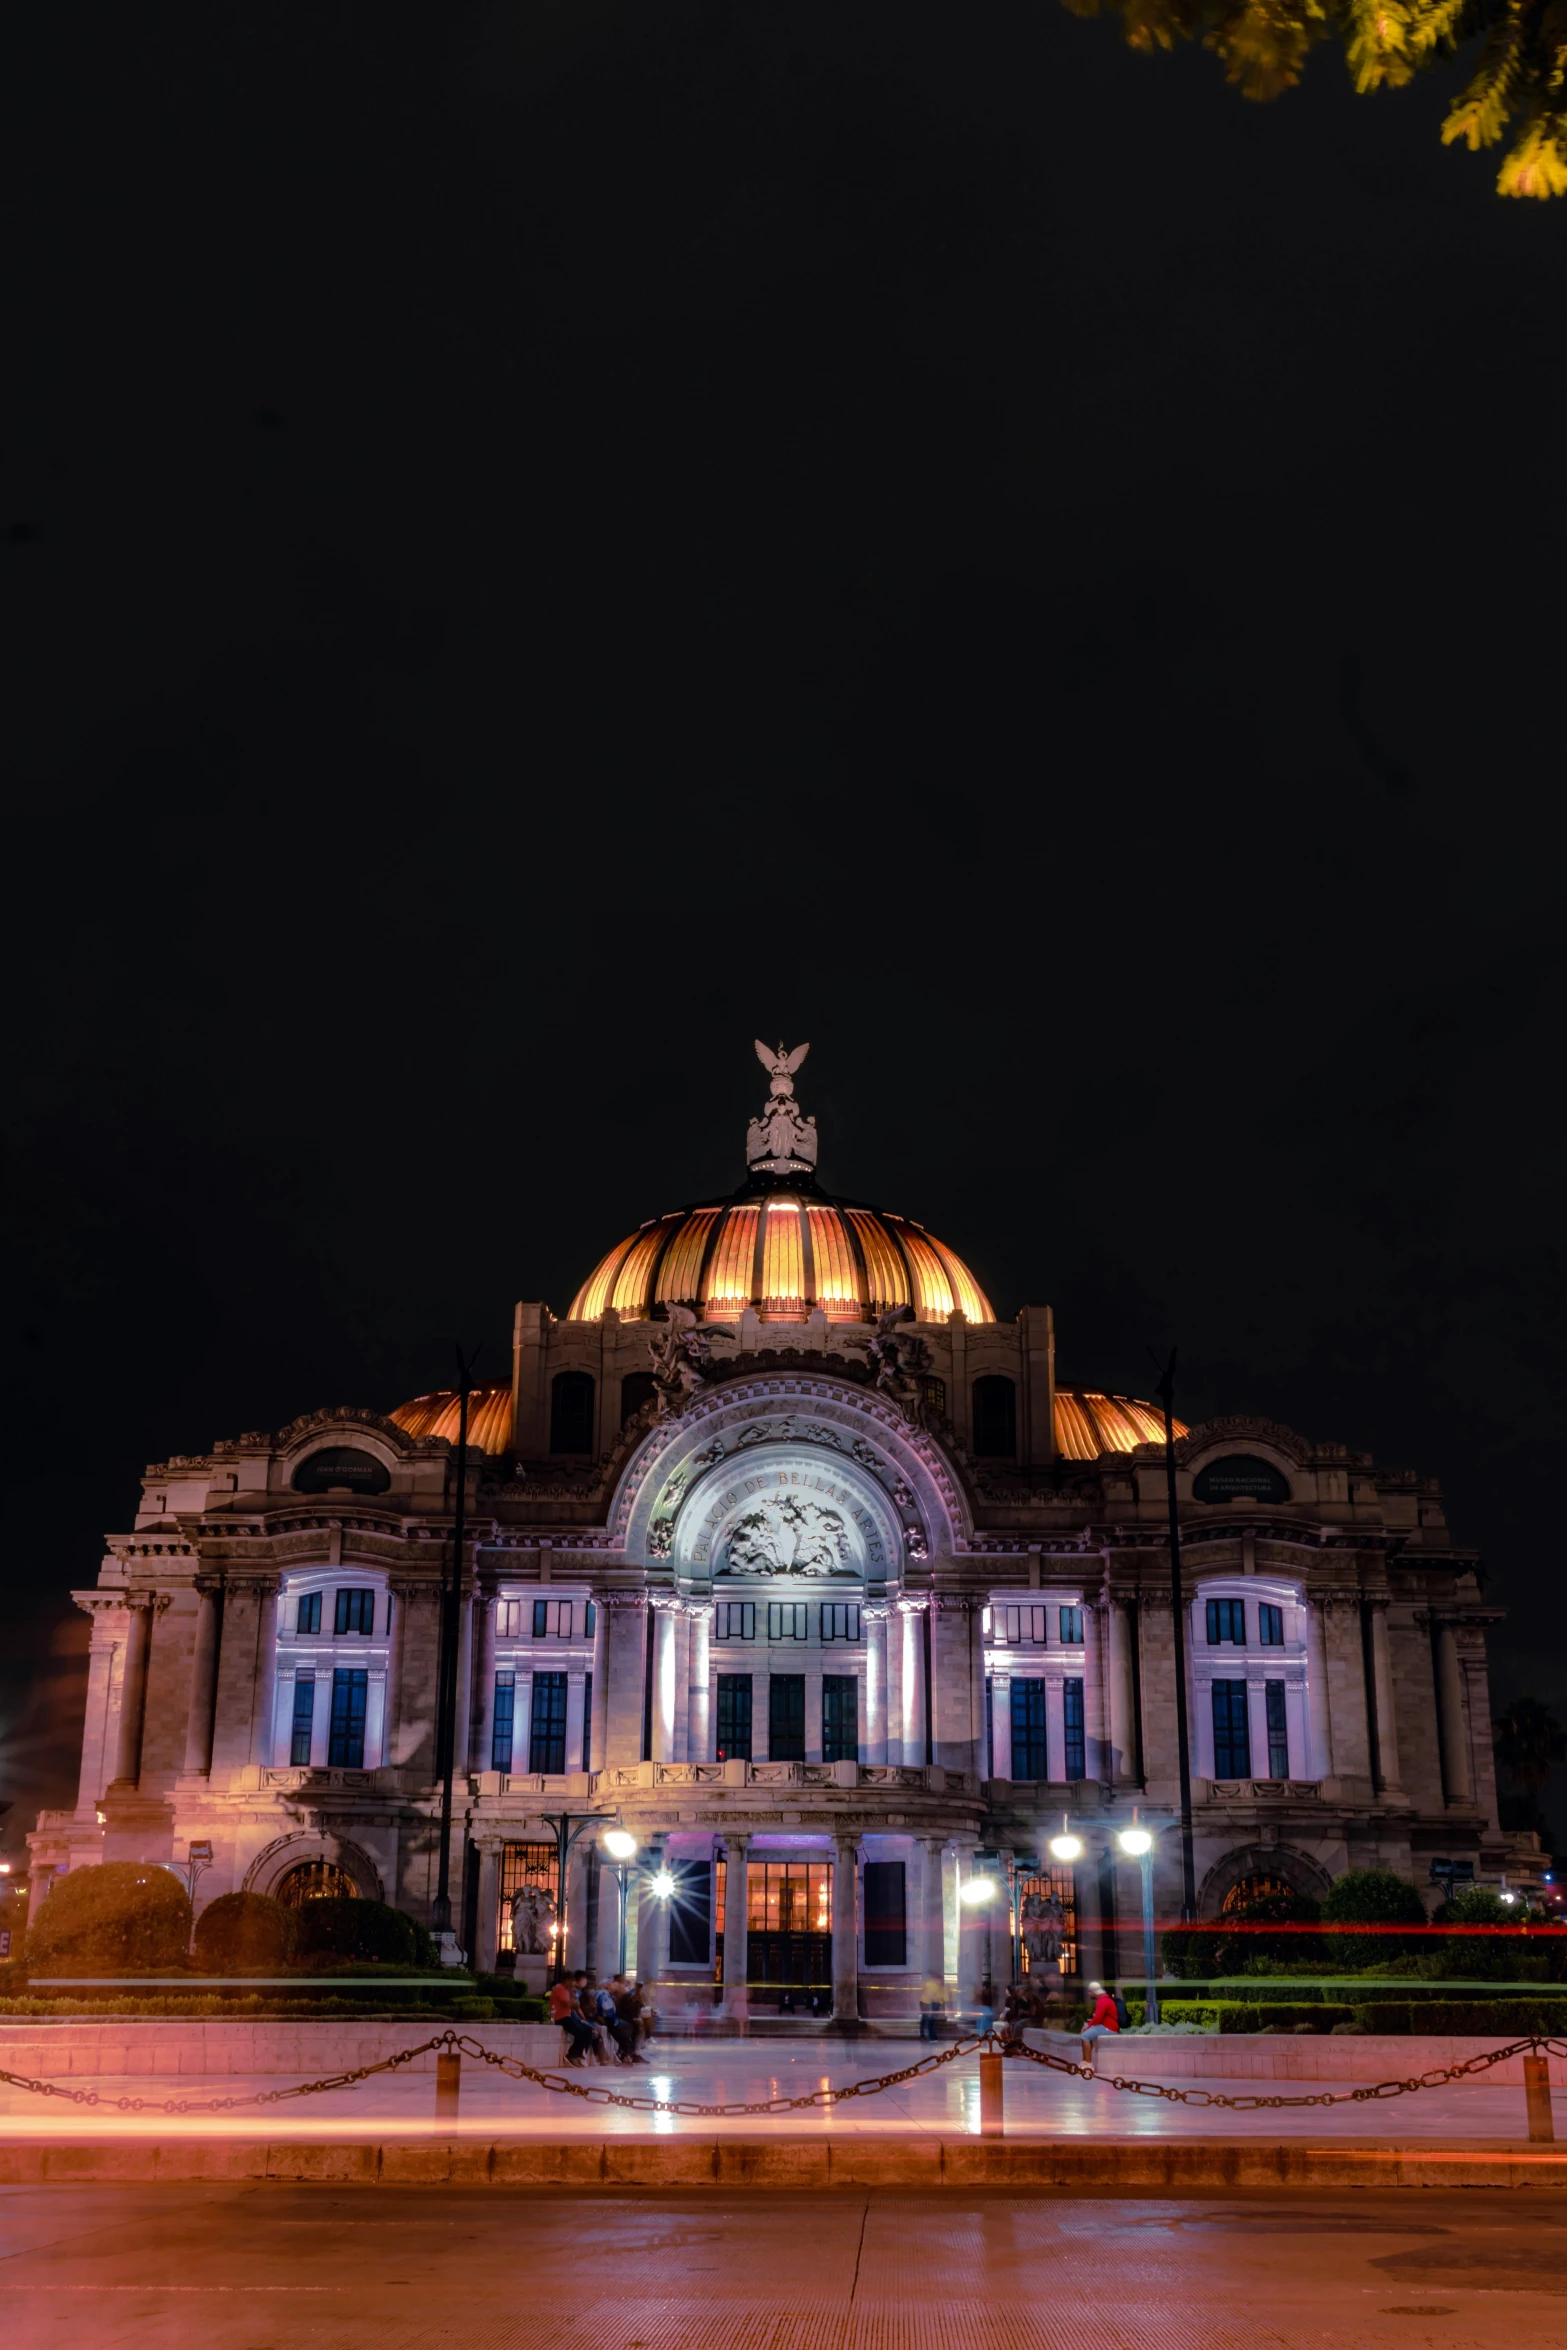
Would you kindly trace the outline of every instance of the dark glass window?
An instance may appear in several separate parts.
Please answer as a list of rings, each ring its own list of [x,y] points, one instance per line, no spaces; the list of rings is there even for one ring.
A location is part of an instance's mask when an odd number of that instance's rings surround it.
[[[1082,1781],[1086,1776],[1086,1748],[1084,1722],[1084,1683],[1079,1677],[1063,1680],[1063,1710],[1065,1777],[1069,1781]]]
[[[755,1639],[755,1602],[718,1602],[715,1611],[714,1637],[721,1641],[750,1641]]]
[[[341,1668],[334,1671],[329,1743],[329,1767],[364,1768],[364,1742],[368,1673],[365,1669]]]
[[[510,1773],[512,1764],[515,1696],[514,1677],[509,1673],[495,1677],[491,1770]]]
[[[565,1672],[540,1672],[533,1675],[529,1770],[538,1773],[562,1773],[565,1769],[567,1678]]]
[[[334,1633],[338,1635],[353,1634],[368,1636],[373,1633],[376,1595],[372,1589],[338,1589],[335,1595]]]
[[[1283,1607],[1266,1603],[1259,1603],[1259,1644],[1264,1645],[1282,1646],[1284,1642]]]
[[[1244,1780],[1251,1776],[1246,1682],[1242,1680],[1216,1680],[1212,1685],[1215,1780]]]
[[[1280,1680],[1265,1681],[1266,1721],[1269,1753],[1268,1774],[1271,1780],[1284,1780],[1289,1777],[1289,1764],[1285,1683]]]
[[[921,1400],[928,1413],[937,1418],[945,1417],[947,1406],[946,1382],[939,1377],[927,1375],[920,1379]]]
[[[857,1677],[851,1675],[824,1675],[822,1685],[822,1758],[825,1763],[858,1759]]]
[[[1206,1603],[1207,1645],[1228,1643],[1245,1645],[1244,1601],[1238,1599],[1211,1599]]]
[[[657,1394],[656,1381],[651,1372],[635,1372],[622,1378],[620,1394],[620,1424],[623,1429],[634,1415]]]
[[[716,1677],[717,1709],[717,1759],[721,1761],[732,1759],[752,1760],[752,1676],[720,1673]]]
[[[770,1640],[805,1640],[808,1636],[808,1605],[803,1602],[770,1602],[768,1606],[768,1636]]]
[[[591,1734],[593,1686],[593,1676],[590,1671],[584,1674],[582,1737],[581,1752],[581,1769],[586,1772],[592,1769],[591,1753],[592,1749]]]
[[[1061,1607],[1059,1614],[1059,1627],[1060,1641],[1063,1646],[1081,1646],[1083,1642],[1083,1620],[1081,1607]]]
[[[589,1373],[578,1371],[562,1371],[552,1380],[550,1448],[552,1454],[591,1454],[594,1448],[594,1380]]]
[[[863,1871],[864,1951],[866,1966],[901,1966],[907,1963],[906,1893],[904,1862],[865,1862]]]
[[[860,1606],[852,1603],[822,1603],[820,1610],[820,1637],[823,1642],[859,1642],[862,1637]]]
[[[596,1604],[590,1600],[585,1603],[584,1616],[584,1636],[588,1638],[594,1637],[596,1630]]]
[[[319,1634],[321,1623],[321,1593],[318,1591],[301,1595],[297,1603],[296,1620],[296,1633],[303,1635]]]
[[[972,1392],[973,1410],[973,1449],[977,1458],[1016,1458],[1016,1389],[1013,1379],[1000,1375],[988,1375],[974,1380]]]
[[[290,1764],[295,1767],[309,1766],[311,1759],[314,1700],[314,1676],[310,1674],[296,1675],[291,1732]]]
[[[772,1674],[769,1679],[769,1760],[805,1760],[805,1680],[803,1674]]]
[[[1011,1714],[1012,1736],[1011,1778],[1016,1781],[1042,1781],[1048,1778],[1046,1738],[1046,1685],[1042,1679],[1014,1676],[1011,1682]]]
[[[707,1965],[712,1955],[713,1863],[707,1858],[671,1858],[664,1864],[677,1883],[669,1901],[669,1930],[668,1957],[672,1964]]]

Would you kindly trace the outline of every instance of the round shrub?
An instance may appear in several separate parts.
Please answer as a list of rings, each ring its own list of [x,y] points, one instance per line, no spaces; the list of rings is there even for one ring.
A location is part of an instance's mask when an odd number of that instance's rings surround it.
[[[195,1957],[202,1971],[213,1974],[266,1974],[279,1972],[293,1957],[296,1945],[296,1914],[271,1896],[242,1891],[220,1896],[204,1909],[195,1926]]]
[[[411,1917],[381,1902],[357,1898],[325,1898],[304,1902],[295,1913],[299,1954],[306,1960],[433,1966],[436,1954],[429,1936]]]
[[[1163,1939],[1164,1958],[1171,1971],[1189,1981],[1309,1967],[1322,1962],[1322,1940],[1314,1934],[1294,1932],[1265,1933],[1259,1927],[1315,1925],[1320,1906],[1312,1896],[1292,1890],[1250,1894],[1226,1909],[1220,1918],[1199,1933],[1168,1932]]]
[[[1443,1923],[1470,1928],[1512,1928],[1513,1932],[1492,1937],[1474,1931],[1452,1936],[1441,1946],[1443,1973],[1452,1979],[1497,1982],[1547,1980],[1550,1945],[1536,1945],[1532,1950],[1516,1932],[1530,1914],[1523,1902],[1504,1903],[1499,1893],[1486,1886],[1472,1885],[1455,1894],[1445,1906]]]
[[[189,1948],[192,1906],[183,1887],[171,1873],[151,1863],[109,1863],[74,1870],[56,1881],[28,1925],[28,1969],[30,1976],[93,1975],[163,1971],[182,1967]]]
[[[1366,1868],[1349,1870],[1334,1881],[1320,1908],[1323,1925],[1424,1926],[1427,1921],[1426,1909],[1414,1885],[1386,1868]],[[1417,1953],[1424,1945],[1420,1937],[1384,1931],[1366,1936],[1341,1932],[1324,1935],[1324,1951],[1329,1965],[1359,1969]]]

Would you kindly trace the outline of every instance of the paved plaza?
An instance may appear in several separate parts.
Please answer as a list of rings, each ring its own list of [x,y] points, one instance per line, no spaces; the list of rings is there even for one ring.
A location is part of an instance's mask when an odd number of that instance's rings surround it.
[[[1398,2097],[1245,2113],[1115,2090],[1107,2081],[1077,2081],[1020,2059],[1003,2066],[1007,2136],[1357,2139],[1376,2142],[1523,2141],[1527,2128],[1522,2087],[1463,2084]],[[463,2064],[456,2125],[440,2121],[441,2135],[569,2140],[610,2135],[757,2135],[777,2126],[792,2134],[954,2137],[981,2130],[978,2060],[968,2054],[912,2081],[831,2109],[807,2108],[781,2116],[686,2117],[606,2105],[509,2079],[472,2058]],[[593,2067],[559,2076],[587,2089],[643,2098],[751,2105],[896,2071],[938,2051],[912,2041],[654,2041],[648,2065]],[[305,2099],[214,2114],[162,2115],[163,2100],[241,2097],[286,2086],[277,2076],[141,2076],[62,2082],[61,2089],[95,2086],[103,2097],[143,2096],[162,2140],[184,2130],[269,2139],[429,2136],[436,2127],[436,2081],[432,2070],[379,2075],[361,2085]],[[126,2115],[0,2085],[0,2136],[8,2140],[125,2135]],[[1349,2082],[1223,2079],[1166,2083],[1180,2092],[1276,2095],[1346,2092]],[[1156,2043],[1132,2040],[1100,2059],[1101,2071],[1131,2077]],[[1554,2092],[1556,2126],[1567,2141],[1567,2091]],[[1063,2040],[1061,2052],[1076,2058],[1077,2043]]]
[[[7,2342],[15,2350],[86,2340],[99,2350],[560,2350],[1394,2350],[1504,2350],[1560,2340],[1567,2325],[1567,2200],[1512,2192],[1234,2196],[1206,2200],[844,2192],[828,2195],[523,2194],[446,2188],[363,2191],[264,2185],[252,2187],[49,2187],[0,2190]]]

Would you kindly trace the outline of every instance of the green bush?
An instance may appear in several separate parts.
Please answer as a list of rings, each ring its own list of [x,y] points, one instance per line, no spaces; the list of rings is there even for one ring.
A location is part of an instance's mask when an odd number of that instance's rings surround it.
[[[1352,1869],[1334,1881],[1320,1908],[1324,1925],[1424,1926],[1427,1922],[1426,1909],[1415,1886],[1389,1869]],[[1336,1933],[1323,1938],[1328,1962],[1354,1970],[1416,1953],[1424,1946],[1415,1936],[1402,1937],[1386,1932],[1363,1935]]]
[[[1324,1954],[1320,1937],[1300,1932],[1267,1933],[1259,1928],[1315,1925],[1320,1913],[1319,1904],[1310,1895],[1292,1891],[1252,1896],[1236,1904],[1209,1928],[1199,1932],[1169,1931],[1163,1938],[1164,1957],[1172,1972],[1189,1981],[1216,1975],[1263,1973],[1275,1968],[1305,1967],[1321,1961]]]
[[[1171,2023],[1184,2022],[1197,2024],[1203,2029],[1228,2035],[1290,2030],[1305,2023],[1317,2030],[1328,2032],[1335,2023],[1351,2021],[1352,2011],[1349,2005],[1318,2000],[1295,2002],[1215,1999],[1208,2001],[1161,2001],[1162,2018]]]
[[[189,1945],[192,1906],[183,1887],[169,1871],[150,1863],[107,1863],[75,1870],[55,1880],[29,1927],[28,1968],[30,1976],[116,1974],[183,1969]]]
[[[1505,2042],[1536,2033],[1553,2038],[1567,2036],[1567,2005],[1558,1999],[1523,1996],[1465,2001],[1428,1999],[1411,2002],[1357,2002],[1353,2009],[1354,2019],[1367,2033],[1483,2036]]]
[[[297,1942],[297,1913],[269,1896],[243,1891],[220,1896],[202,1911],[195,1928],[194,1954],[200,1971],[214,1974],[279,1973],[293,1957]]]
[[[439,1956],[429,1934],[413,1918],[381,1902],[345,1896],[307,1901],[296,1911],[299,1956],[306,1964],[318,1960],[349,1960],[434,1968]]]
[[[1551,1946],[1543,1943],[1530,1950],[1516,1932],[1527,1914],[1517,1903],[1504,1903],[1499,1893],[1486,1886],[1472,1885],[1455,1894],[1442,1911],[1442,1923],[1465,1927],[1513,1929],[1494,1938],[1475,1932],[1453,1935],[1439,1946],[1441,1974],[1462,1980],[1506,1982],[1551,1980]]]

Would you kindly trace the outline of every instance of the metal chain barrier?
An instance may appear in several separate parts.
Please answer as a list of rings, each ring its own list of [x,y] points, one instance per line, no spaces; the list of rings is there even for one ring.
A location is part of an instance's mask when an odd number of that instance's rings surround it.
[[[450,2030],[378,2062],[286,2088],[210,2099],[113,2096],[0,2070],[0,2084],[80,2106],[131,2113],[202,2114],[272,2106],[359,2085],[380,2074],[393,2073],[425,2054],[466,2056],[516,2080],[593,2105],[693,2119],[762,2117],[829,2108],[898,2087],[979,2052],[996,2054],[1113,2089],[1199,2108],[1244,2112],[1371,2102],[1447,2085],[1481,2074],[1516,2056],[1543,2055],[1567,2060],[1567,2042],[1535,2035],[1421,2075],[1340,2091],[1294,2095],[1230,2094],[1099,2073],[1095,2068],[990,2032],[963,2039],[911,2065],[874,2078],[761,2101],[715,2103],[622,2092],[567,2079],[487,2048],[478,2039]]]

